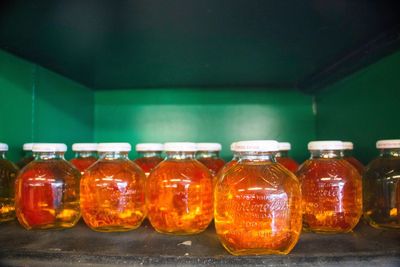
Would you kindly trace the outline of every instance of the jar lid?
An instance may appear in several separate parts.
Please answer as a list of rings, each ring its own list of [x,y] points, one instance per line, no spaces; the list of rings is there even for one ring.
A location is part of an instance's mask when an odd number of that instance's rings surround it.
[[[114,142],[110,143],[99,143],[97,146],[97,151],[100,152],[130,152],[131,150],[131,146],[129,143],[123,142]]]
[[[312,141],[308,143],[308,150],[342,150],[344,149],[343,144],[343,142],[339,141]]]
[[[96,143],[74,143],[72,146],[72,150],[75,151],[97,151],[98,144]]]
[[[34,143],[32,149],[33,152],[65,152],[67,151],[67,147],[66,144],[60,143]]]
[[[377,141],[376,146],[379,149],[385,149],[396,148],[400,148],[400,139],[388,139],[386,140],[381,140]]]
[[[193,152],[197,151],[196,147],[196,143],[188,142],[169,142],[164,144],[164,150],[167,151],[178,151],[189,152]]]
[[[346,141],[344,142],[343,143],[343,149],[346,150],[353,150],[354,146],[352,142]]]
[[[291,144],[288,142],[279,142],[279,151],[287,151],[291,150]]]
[[[232,142],[234,143],[231,143],[230,148],[231,151],[236,152],[236,142]]]
[[[279,144],[277,141],[273,140],[254,140],[250,141],[242,141],[236,142],[235,147],[236,151],[239,152],[264,152],[275,151],[279,151]]]
[[[220,143],[197,143],[196,146],[197,150],[200,151],[221,151],[222,147]]]
[[[142,151],[163,151],[164,147],[163,144],[159,143],[138,143],[135,148],[137,152]]]
[[[8,151],[8,145],[5,143],[0,143],[0,151]]]
[[[34,143],[26,143],[24,144],[23,145],[23,150],[26,151],[32,151],[32,150]]]

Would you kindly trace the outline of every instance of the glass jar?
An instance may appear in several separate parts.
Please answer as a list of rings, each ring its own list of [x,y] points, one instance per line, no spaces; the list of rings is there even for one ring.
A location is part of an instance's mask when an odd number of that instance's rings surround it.
[[[222,147],[221,144],[217,143],[197,143],[196,146],[197,151],[196,154],[196,159],[206,166],[215,178],[217,174],[220,170],[225,165],[225,161],[221,158],[219,156],[219,151],[220,153]]]
[[[15,217],[14,192],[14,185],[16,177],[18,173],[18,167],[13,163],[6,158],[6,153],[8,150],[8,145],[4,143],[0,143],[0,222],[3,222],[13,220]]]
[[[278,142],[269,140],[263,141],[245,141],[237,142],[235,146],[239,156],[238,162],[228,171],[219,178],[214,191],[215,197],[214,214],[215,226],[217,234],[224,247],[231,253],[235,255],[282,254],[288,254],[298,241],[302,226],[301,197],[300,185],[295,175],[275,161],[275,155],[278,150]]]
[[[363,214],[366,221],[372,226],[377,228],[400,229],[400,139],[398,140],[381,140],[377,142],[376,146],[380,151],[379,156],[370,162],[366,168],[363,178],[363,206],[364,210]]]
[[[213,218],[213,190],[212,177],[208,169],[201,163],[195,159],[196,143],[191,143],[179,142],[177,143],[165,143],[164,149],[167,155],[166,159],[158,165],[158,167],[151,172],[148,178],[147,185],[148,218],[153,227],[159,232],[164,233],[181,235],[198,233],[205,230]]]
[[[217,179],[228,170],[237,163],[238,159],[239,159],[239,155],[237,151],[236,150],[236,146],[235,148],[236,143],[234,142],[230,144],[230,149],[233,155],[232,159],[223,166],[220,170],[217,175]]]
[[[30,229],[69,228],[74,226],[78,221],[80,217],[79,200],[79,186],[80,174],[69,162],[64,159],[64,154],[68,148],[65,144],[47,143],[34,143],[33,150],[36,159],[30,163],[21,171],[16,180],[15,194],[16,210],[17,217],[20,223],[24,228]]]
[[[23,147],[24,155],[17,164],[20,170],[28,164],[35,159],[35,158],[32,151],[33,143],[26,143],[22,145],[24,146]]]
[[[352,142],[343,142],[344,148],[344,156],[345,160],[346,160],[357,169],[361,176],[364,172],[364,168],[363,164],[352,155],[353,149],[354,146]]]
[[[293,159],[289,156],[289,152],[291,149],[291,144],[287,142],[280,142],[279,145],[279,151],[276,155],[276,160],[290,171],[294,173],[296,172],[299,166],[299,164]]]
[[[85,222],[92,230],[104,232],[126,231],[135,229],[139,227],[146,216],[145,193],[145,174],[134,162],[129,159],[128,154],[131,150],[131,145],[128,143],[98,143],[99,160],[88,169],[84,174],[81,180],[81,206],[82,216]]]
[[[308,148],[311,153],[311,157],[302,165],[297,173],[297,176],[301,183],[302,188],[303,210],[303,229],[307,231],[326,233],[332,233],[349,232],[355,227],[359,220],[362,213],[362,189],[361,176],[355,168],[343,158],[343,143],[340,141],[313,141],[308,144]]]
[[[163,144],[155,143],[141,143],[136,145],[136,151],[138,152],[139,156],[138,158],[133,161],[145,172],[147,178],[150,173],[160,162],[164,160],[162,156],[161,156],[163,149]]]
[[[72,145],[72,149],[75,153],[75,156],[70,161],[81,173],[82,176],[86,170],[93,164],[97,161],[98,157],[97,152],[97,143],[76,143]]]

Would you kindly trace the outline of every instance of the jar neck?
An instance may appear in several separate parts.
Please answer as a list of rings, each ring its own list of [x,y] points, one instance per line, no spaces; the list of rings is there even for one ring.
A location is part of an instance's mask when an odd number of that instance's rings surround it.
[[[195,159],[195,156],[196,152],[192,151],[194,152],[173,151],[170,151],[166,152],[167,157],[165,158],[169,159],[178,160]]]
[[[96,151],[76,151],[75,154],[75,158],[86,158],[93,157],[97,158],[98,156]]]
[[[129,160],[129,157],[128,152],[119,152],[113,151],[111,152],[99,152],[99,157],[100,159],[109,160],[114,160],[118,159]]]
[[[383,157],[400,157],[400,148],[392,148],[390,149],[381,149],[380,152],[380,156]]]
[[[319,159],[323,158],[334,159],[338,159],[343,158],[344,154],[343,150],[313,150],[315,151],[310,151],[311,155],[311,159]]]
[[[276,157],[286,158],[289,157],[289,152],[287,151],[280,151],[276,153]]]
[[[64,159],[64,156],[65,152],[36,152],[32,154],[35,156],[35,160],[41,160],[58,159]]]
[[[161,156],[162,152],[160,151],[142,151],[138,152],[138,154],[139,158],[143,158],[158,157],[163,157]]]
[[[196,154],[196,158],[200,159],[201,158],[218,158],[219,156],[219,151],[197,151]]]
[[[0,159],[6,159],[6,151],[0,151]]]
[[[276,162],[276,152],[259,152],[249,151],[247,152],[237,152],[239,162],[240,161],[256,161],[272,162]]]

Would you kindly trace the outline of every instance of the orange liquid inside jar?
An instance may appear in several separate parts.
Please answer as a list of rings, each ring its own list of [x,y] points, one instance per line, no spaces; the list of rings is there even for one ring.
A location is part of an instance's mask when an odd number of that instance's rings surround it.
[[[291,148],[291,144],[287,142],[281,142],[280,144],[279,142],[279,147],[280,151],[276,154],[276,160],[290,171],[294,173],[298,170],[299,164],[293,159],[289,156],[289,151]]]
[[[245,141],[237,143],[239,158],[237,163],[219,177],[214,191],[215,197],[214,216],[216,231],[219,238],[223,245],[231,254],[238,255],[281,254],[286,254],[290,252],[297,242],[301,231],[302,224],[301,201],[301,194],[300,185],[294,174],[276,162],[274,154],[278,148],[278,143],[274,141]]]
[[[98,150],[100,154],[100,159],[91,167],[86,171],[81,180],[81,204],[82,216],[85,222],[92,230],[104,232],[126,231],[138,228],[146,216],[145,193],[145,176],[142,170],[133,162],[128,157],[128,153],[132,147],[127,143],[104,143],[98,145]]]
[[[20,223],[25,229],[69,228],[74,226],[78,221],[80,217],[79,200],[79,185],[80,173],[68,162],[64,158],[64,153],[67,147],[63,144],[35,144],[33,148],[35,155],[35,160],[26,166],[17,177],[15,187],[15,200],[17,217]]]
[[[136,150],[139,154],[139,157],[133,161],[145,172],[146,176],[147,177],[150,173],[160,162],[164,160],[162,156],[161,156],[163,149],[163,145],[158,143],[141,143],[136,145]]]
[[[389,229],[400,229],[400,140],[382,140],[377,142],[377,147],[380,151],[380,155],[369,163],[363,177],[363,199],[364,219],[372,226],[376,228]]]
[[[344,144],[345,149],[344,152],[344,159],[350,163],[353,167],[355,167],[360,174],[361,175],[363,175],[365,169],[363,164],[352,155],[353,147],[353,143],[351,142],[343,142]]]
[[[3,222],[13,220],[15,217],[14,191],[14,185],[16,177],[18,173],[18,168],[10,161],[6,157],[6,151],[8,151],[8,145],[0,143],[0,222]]]
[[[97,152],[97,144],[93,143],[75,143],[77,144],[73,144],[72,148],[75,153],[75,157],[70,160],[70,162],[81,172],[82,176],[86,170],[97,161],[98,157]]]
[[[343,147],[342,142],[329,141],[309,142],[309,149],[311,153],[311,158],[304,163],[296,175],[301,182],[303,198],[303,230],[325,233],[332,233],[349,232],[355,227],[359,220],[362,212],[362,189],[361,177],[357,170],[343,158]]]
[[[164,233],[181,235],[198,233],[204,231],[212,220],[213,213],[212,176],[206,167],[195,159],[196,144],[192,143],[165,143],[165,149],[168,157],[162,162],[158,166],[148,177],[147,186],[148,219],[153,227],[159,232]]]
[[[214,177],[215,177],[225,164],[225,161],[221,158],[219,156],[219,152],[221,149],[221,145],[218,143],[199,143],[198,142],[197,147],[196,159],[206,166]]]

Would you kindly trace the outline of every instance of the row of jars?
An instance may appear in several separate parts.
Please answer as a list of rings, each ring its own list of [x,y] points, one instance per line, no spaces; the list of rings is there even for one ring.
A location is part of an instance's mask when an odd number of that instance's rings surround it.
[[[165,160],[158,157],[161,147],[154,144],[137,146],[137,150],[145,152],[146,156],[137,160],[135,165],[127,156],[131,148],[129,143],[101,143],[96,147],[101,159],[93,159],[88,169],[81,168],[83,175],[80,180],[80,172],[64,159],[64,153],[67,149],[64,144],[36,144],[32,147],[36,159],[22,169],[15,182],[15,207],[18,220],[26,229],[66,228],[74,226],[82,214],[85,223],[94,230],[107,232],[132,230],[138,227],[146,216],[158,232],[173,234],[193,234],[205,230],[214,216],[216,231],[224,247],[234,255],[251,254],[289,253],[296,243],[302,228],[307,231],[336,233],[351,231],[358,222],[362,213],[362,199],[364,199],[364,218],[373,226],[387,228],[400,228],[399,208],[400,202],[400,152],[400,140],[385,140],[376,142],[381,155],[369,164],[365,172],[359,162],[343,153],[349,144],[338,141],[315,141],[307,144],[312,156],[299,167],[295,176],[296,163],[287,156],[291,144],[279,144],[275,141],[243,141],[232,144],[234,158],[224,166],[220,163],[213,173],[205,166],[212,166],[221,161],[216,154],[221,148],[219,144],[204,144],[203,149],[193,143],[166,143],[163,148],[167,156]],[[87,144],[76,144],[73,149],[82,153],[70,162],[78,166],[93,156]],[[3,186],[1,216],[13,211],[12,186],[6,191]],[[196,160],[196,153],[205,160],[203,164]],[[364,175],[364,198],[362,192],[361,174]],[[17,171],[7,178],[12,181]],[[3,143],[0,150],[6,150]],[[144,169],[148,177],[144,173],[138,165]]]

